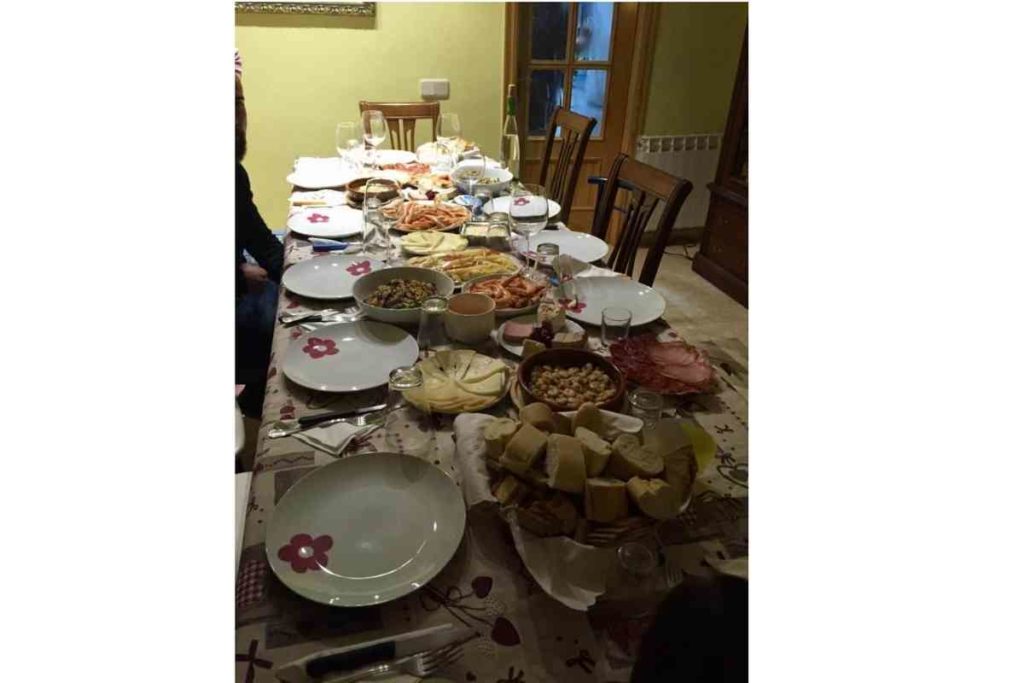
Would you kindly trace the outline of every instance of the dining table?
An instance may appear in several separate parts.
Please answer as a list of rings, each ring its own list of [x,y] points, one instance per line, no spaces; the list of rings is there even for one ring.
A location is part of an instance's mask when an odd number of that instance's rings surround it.
[[[435,578],[417,591],[383,604],[356,608],[334,607],[313,602],[289,590],[272,572],[265,547],[266,529],[277,504],[294,483],[337,457],[292,437],[268,439],[268,431],[281,423],[310,415],[376,405],[387,397],[387,387],[344,393],[319,392],[298,386],[285,377],[281,366],[288,345],[304,333],[299,327],[287,327],[279,321],[274,328],[262,421],[258,432],[236,577],[236,680],[248,683],[276,681],[275,671],[285,664],[323,650],[444,623],[470,626],[478,635],[463,646],[463,657],[436,675],[441,679],[460,682],[519,683],[628,680],[642,637],[663,594],[597,603],[587,611],[570,609],[544,592],[526,569],[515,548],[505,521],[494,507],[476,506],[468,511],[463,539],[453,558]],[[715,561],[747,557],[747,365],[745,340],[699,335],[690,330],[687,340],[706,352],[717,373],[717,386],[710,392],[665,397],[666,413],[696,421],[715,441],[714,460],[700,471],[689,506],[672,526],[670,539],[673,561],[684,576],[714,573]],[[454,416],[434,414],[436,445],[429,461],[459,484],[460,476],[455,460]],[[305,299],[281,288],[277,315],[354,308],[354,302]],[[283,238],[285,269],[305,260],[323,257],[305,236],[288,231]],[[387,451],[383,429],[353,438],[341,456]],[[682,338],[663,318],[629,332],[656,334],[659,340],[670,341]],[[597,264],[583,267],[575,277],[627,277]],[[498,416],[513,416],[517,409],[508,396],[485,412]],[[482,353],[519,361],[492,340],[475,348]],[[598,328],[587,327],[590,350],[607,355]],[[568,230],[561,222],[552,229]],[[533,240],[543,242],[543,232]]]

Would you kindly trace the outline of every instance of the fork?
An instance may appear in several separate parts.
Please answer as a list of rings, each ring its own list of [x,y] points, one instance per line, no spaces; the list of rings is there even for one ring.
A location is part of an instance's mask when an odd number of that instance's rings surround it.
[[[345,422],[353,426],[361,427],[382,422],[381,413],[369,413],[351,417],[343,417],[310,425],[298,425],[291,427],[271,428],[267,434],[267,438],[274,439],[293,435],[299,432],[318,427],[328,426],[340,422]]]
[[[436,650],[421,652],[390,662],[371,666],[334,678],[326,680],[322,683],[354,683],[366,679],[371,679],[401,673],[422,678],[429,676],[456,662],[462,655],[462,642],[456,642]]]

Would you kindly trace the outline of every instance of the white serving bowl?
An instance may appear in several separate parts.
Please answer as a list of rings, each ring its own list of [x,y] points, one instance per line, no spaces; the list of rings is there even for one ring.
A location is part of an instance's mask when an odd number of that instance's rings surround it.
[[[455,283],[451,278],[441,272],[424,268],[402,266],[373,271],[359,278],[352,287],[353,296],[361,310],[371,319],[394,324],[414,326],[419,324],[420,308],[402,309],[392,309],[374,306],[366,303],[366,299],[371,295],[378,286],[395,279],[404,279],[428,282],[435,285],[438,296],[451,296],[455,288]]]

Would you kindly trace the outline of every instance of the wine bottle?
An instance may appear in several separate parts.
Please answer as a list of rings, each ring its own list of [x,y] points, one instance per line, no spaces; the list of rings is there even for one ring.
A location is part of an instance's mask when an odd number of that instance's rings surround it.
[[[507,89],[506,114],[503,125],[501,144],[501,164],[513,174],[514,180],[519,178],[519,163],[520,155],[518,129],[515,114],[515,84],[509,84]]]

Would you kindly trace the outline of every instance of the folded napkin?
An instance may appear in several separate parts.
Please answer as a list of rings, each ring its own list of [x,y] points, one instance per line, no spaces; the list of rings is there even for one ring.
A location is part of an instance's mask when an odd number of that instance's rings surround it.
[[[316,449],[337,457],[344,451],[353,438],[363,433],[368,433],[380,425],[371,425],[360,427],[354,426],[346,422],[336,422],[325,426],[318,426],[297,433],[293,436],[300,441]]]

